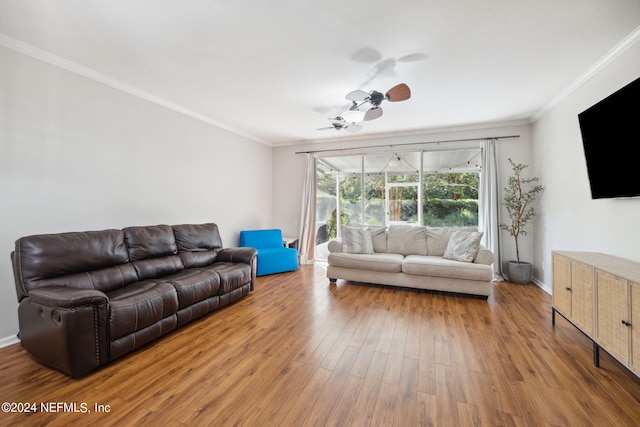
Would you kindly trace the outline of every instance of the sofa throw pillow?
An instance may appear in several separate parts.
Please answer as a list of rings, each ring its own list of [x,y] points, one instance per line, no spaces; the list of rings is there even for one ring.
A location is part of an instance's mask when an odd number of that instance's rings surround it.
[[[451,236],[456,231],[463,231],[474,232],[478,231],[476,227],[426,227],[427,231],[427,255],[432,256],[443,256]]]
[[[364,227],[342,226],[341,229],[342,247],[342,251],[346,253],[367,254],[374,253],[371,232],[368,227]]]
[[[387,252],[392,253],[405,255],[427,255],[427,236],[425,227],[408,225],[390,225],[388,229]]]
[[[387,226],[376,226],[360,224],[352,223],[346,226],[351,227],[368,228],[370,232],[373,248],[374,253],[387,253]]]
[[[370,229],[374,252],[379,253],[387,253],[387,231],[385,226],[371,226]]]
[[[465,262],[473,262],[478,251],[483,232],[454,231],[451,235],[446,249],[442,258]]]

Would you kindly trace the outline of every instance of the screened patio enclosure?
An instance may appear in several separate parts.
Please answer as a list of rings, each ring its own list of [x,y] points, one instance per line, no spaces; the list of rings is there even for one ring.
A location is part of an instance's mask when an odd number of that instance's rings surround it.
[[[317,260],[327,255],[324,246],[328,240],[340,235],[340,225],[355,224],[382,226],[393,224],[410,224],[434,226],[461,226],[478,225],[478,197],[481,151],[479,147],[422,151],[391,151],[374,153],[324,156],[317,158],[316,189],[316,230]]]

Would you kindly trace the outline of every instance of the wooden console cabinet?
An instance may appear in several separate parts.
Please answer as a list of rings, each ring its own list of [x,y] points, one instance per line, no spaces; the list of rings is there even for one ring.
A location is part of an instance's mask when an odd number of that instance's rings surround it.
[[[555,313],[559,313],[573,324],[592,340],[594,365],[599,366],[599,351],[601,347],[640,377],[640,264],[604,254],[589,252],[554,251],[552,255],[553,271],[553,296],[552,321],[555,325]]]

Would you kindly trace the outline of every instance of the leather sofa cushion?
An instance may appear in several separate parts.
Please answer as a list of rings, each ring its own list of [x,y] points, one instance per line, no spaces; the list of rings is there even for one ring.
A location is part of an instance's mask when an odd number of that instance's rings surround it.
[[[133,261],[177,254],[177,246],[172,228],[167,225],[131,227],[123,229],[130,260]]]
[[[145,328],[111,341],[109,361],[111,361],[149,343],[173,330],[177,327],[177,315],[171,315]]]
[[[134,261],[133,264],[136,270],[139,280],[143,280],[155,278],[160,278],[167,275],[173,274],[184,269],[184,266],[181,259],[178,255],[172,255],[161,257]]]
[[[456,279],[462,279],[480,281],[492,281],[492,270],[485,265],[481,264],[477,264],[446,259],[438,256],[423,256],[411,255],[406,257],[402,263],[402,272],[409,274],[442,277]]]
[[[213,296],[218,296],[220,288],[220,278],[217,274],[213,274],[209,271],[197,269],[187,269],[173,275],[163,278],[176,288],[179,306],[177,307],[181,309],[207,299]]]
[[[396,273],[401,272],[402,264],[404,256],[400,254],[386,254],[382,253],[372,254],[352,254],[340,252],[329,253],[328,261],[331,266],[383,272],[387,272]]]
[[[172,226],[175,237],[176,244],[179,251],[205,251],[218,249],[222,249],[222,242],[217,225],[212,222],[207,224],[185,224]]]
[[[206,251],[190,251],[180,252],[179,256],[185,268],[191,268],[204,267],[210,265],[216,261],[218,257],[217,251],[211,250]]]
[[[175,287],[166,281],[147,280],[132,283],[125,287],[107,293],[110,310],[109,314],[110,336],[111,341],[140,330],[153,324],[177,312],[178,308],[178,296]]]
[[[204,268],[203,270],[209,272],[215,272],[219,276],[220,284],[219,295],[226,294],[251,282],[251,267],[246,264],[223,262],[218,262],[210,266]]]
[[[216,261],[218,251],[222,249],[222,243],[217,225],[213,223],[195,225],[189,224],[176,225],[172,226],[174,233],[179,254],[185,268],[202,267],[209,265]]]
[[[137,273],[132,263],[127,263],[119,265],[86,272],[54,277],[40,280],[37,281],[37,287],[48,286],[61,286],[82,289],[93,289],[105,292],[117,289],[139,280]],[[35,289],[32,286],[31,290]]]
[[[177,254],[177,246],[172,228],[167,225],[157,225],[155,226],[131,227],[123,229],[125,239],[129,252],[130,258],[138,274],[139,280],[145,280],[164,276],[178,272],[184,268],[181,258]]]
[[[42,282],[41,279],[72,275],[95,270],[102,270],[98,274],[102,279],[98,288],[104,290],[120,286],[123,279],[122,275],[117,271],[110,270],[113,274],[109,273],[105,268],[124,264],[130,261],[122,230],[104,230],[102,231],[76,232],[28,236],[17,240],[14,253],[14,263],[16,286],[18,293],[18,301],[25,297],[29,290],[42,286],[47,286],[52,283]],[[88,281],[78,285],[84,287],[91,287]],[[78,276],[71,280],[79,281]]]

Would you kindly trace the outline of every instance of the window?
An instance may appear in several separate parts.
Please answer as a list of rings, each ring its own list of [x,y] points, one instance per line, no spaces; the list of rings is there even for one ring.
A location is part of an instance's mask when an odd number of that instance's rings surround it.
[[[399,224],[419,224],[431,226],[459,226],[478,225],[478,201],[480,148],[467,149],[402,152],[390,152],[341,156],[318,157],[316,214],[317,224],[316,245],[321,245],[339,235],[339,225],[354,224],[380,225]],[[316,258],[321,259],[326,252],[319,248]]]
[[[439,151],[423,152],[423,224],[430,226],[446,226],[450,227],[478,226],[478,200],[480,160],[480,149],[437,152]]]

